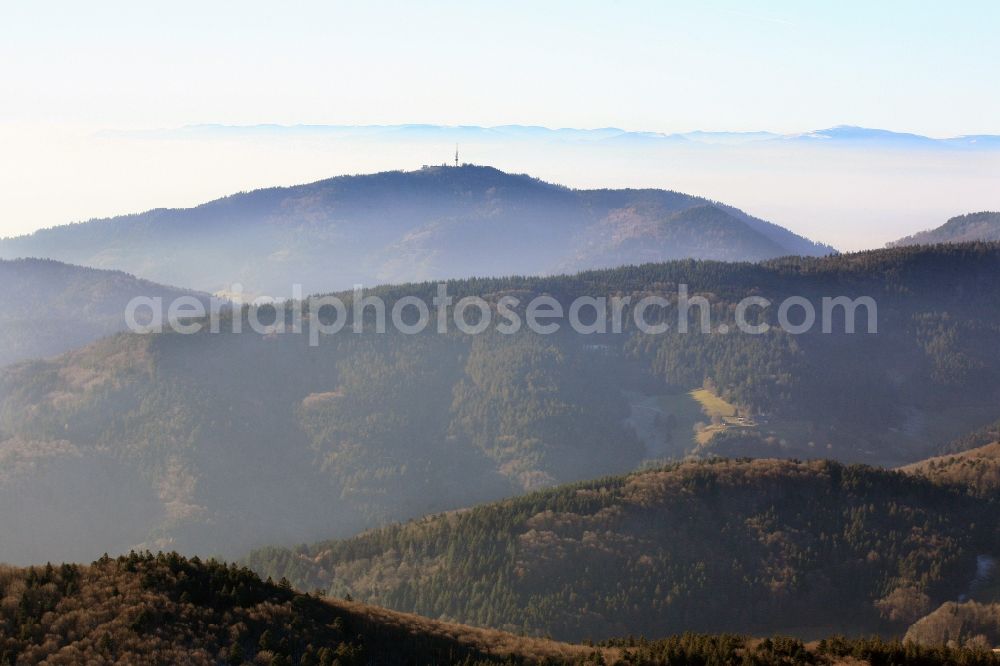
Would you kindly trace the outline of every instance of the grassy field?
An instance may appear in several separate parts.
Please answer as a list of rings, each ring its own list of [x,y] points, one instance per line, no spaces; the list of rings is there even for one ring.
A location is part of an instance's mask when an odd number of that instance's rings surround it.
[[[699,403],[705,415],[711,418],[716,417],[723,418],[731,418],[736,416],[737,411],[736,407],[713,393],[706,389],[698,389],[688,393],[692,398]]]
[[[698,403],[703,413],[708,419],[708,425],[696,433],[695,438],[698,445],[705,445],[717,434],[735,428],[753,428],[757,425],[751,418],[738,416],[738,408],[712,392],[704,388],[691,391],[689,395]]]
[[[631,422],[649,450],[649,458],[654,460],[679,459],[704,451],[716,435],[732,431],[756,432],[773,445],[774,455],[793,449],[815,456],[824,456],[831,450],[834,434],[817,430],[810,421],[775,417],[760,419],[740,412],[739,408],[705,387],[692,390],[656,396],[630,394],[633,410]],[[969,423],[976,425],[991,423],[995,420],[995,413],[969,407],[946,410],[932,418],[914,409],[899,428],[890,429],[882,435],[879,457],[872,451],[860,451],[861,456],[870,455],[870,459],[861,458],[865,463],[898,466],[919,457],[933,455],[935,448],[969,431]]]

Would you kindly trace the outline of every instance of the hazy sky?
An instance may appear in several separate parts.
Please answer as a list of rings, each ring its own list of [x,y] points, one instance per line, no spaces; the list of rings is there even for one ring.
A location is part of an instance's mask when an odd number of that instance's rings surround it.
[[[614,127],[650,131],[735,130],[804,131],[846,123],[940,136],[1000,132],[1000,38],[1000,1],[956,2],[759,2],[712,0],[701,2],[288,2],[0,2],[0,180],[0,236],[81,218],[161,205],[187,205],[235,184],[262,185],[254,173],[272,173],[275,167],[241,160],[237,151],[226,160],[242,173],[192,185],[174,149],[168,157],[126,155],[91,138],[101,129],[167,128],[199,123],[362,124],[414,123],[496,125],[517,123],[558,127]],[[137,158],[142,163],[142,183],[115,183]],[[339,160],[336,167],[360,172],[368,163]]]
[[[995,85],[1000,57],[1000,4],[994,0],[955,2],[888,1],[760,2],[713,0],[702,2],[355,2],[50,2],[3,2],[0,45],[3,120],[79,121],[114,126],[172,126],[200,122],[362,124],[416,122],[489,125],[510,123],[671,131],[700,129],[798,131],[848,124],[940,135],[1000,132],[1000,86]]]

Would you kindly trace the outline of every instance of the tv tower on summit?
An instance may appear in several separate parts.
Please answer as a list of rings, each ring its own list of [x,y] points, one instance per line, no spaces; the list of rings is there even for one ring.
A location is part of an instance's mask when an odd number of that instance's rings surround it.
[[[455,167],[459,167],[459,155],[458,144],[456,144],[455,159]]]

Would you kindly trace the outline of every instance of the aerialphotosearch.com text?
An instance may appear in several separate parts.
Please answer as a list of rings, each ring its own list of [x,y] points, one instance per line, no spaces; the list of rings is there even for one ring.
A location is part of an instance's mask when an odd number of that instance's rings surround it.
[[[621,333],[629,327],[649,336],[671,332],[730,333],[734,330],[750,335],[763,335],[775,328],[794,335],[817,331],[824,333],[856,333],[860,320],[863,333],[878,333],[878,308],[874,298],[839,296],[811,299],[793,295],[776,303],[758,294],[740,300],[724,323],[713,322],[717,313],[705,296],[690,294],[688,284],[679,284],[676,294],[632,296],[581,296],[565,302],[545,293],[526,300],[509,294],[491,301],[475,295],[456,299],[448,293],[448,284],[438,283],[436,292],[429,300],[413,295],[387,300],[368,293],[359,285],[345,298],[335,295],[301,297],[301,286],[293,286],[293,299],[285,302],[261,296],[246,304],[241,302],[239,284],[230,289],[231,300],[182,296],[165,302],[161,297],[133,297],[123,314],[129,331],[144,334],[172,331],[179,334],[214,333],[241,333],[248,330],[261,335],[308,333],[310,345],[317,346],[322,337],[346,332],[355,334],[397,332],[414,336],[431,329],[442,334],[455,330],[471,336],[492,329],[508,336],[525,328],[539,335],[555,334],[565,326],[580,334]]]

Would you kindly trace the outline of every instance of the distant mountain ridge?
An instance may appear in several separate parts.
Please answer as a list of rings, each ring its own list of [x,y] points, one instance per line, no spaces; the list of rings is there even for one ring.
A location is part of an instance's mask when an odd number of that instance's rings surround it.
[[[928,245],[940,243],[987,242],[1000,241],[1000,212],[983,211],[953,217],[940,227],[918,233],[888,244],[889,247],[898,247],[910,245]]]
[[[846,125],[795,133],[781,133],[766,131],[709,131],[669,132],[629,130],[613,127],[585,129],[579,128],[556,128],[522,125],[484,126],[462,125],[455,126],[423,124],[379,125],[288,125],[268,124],[246,125],[199,124],[170,129],[131,132],[109,131],[108,135],[147,136],[161,138],[203,136],[254,136],[282,134],[299,136],[376,137],[401,139],[416,138],[438,138],[448,141],[473,141],[539,139],[591,143],[624,141],[658,143],[668,142],[712,145],[762,143],[810,143],[841,144],[861,142],[886,146],[955,149],[1000,149],[1000,135],[978,134],[939,138],[910,133]]]
[[[33,358],[53,356],[125,329],[124,313],[128,302],[138,296],[169,299],[192,294],[186,291],[149,282],[118,271],[105,271],[69,265],[49,260],[26,259],[11,261],[0,260],[0,354],[0,366]],[[204,301],[208,295],[199,295]]]
[[[292,282],[304,285],[305,293],[346,289],[358,283],[370,284],[493,275],[539,275],[683,258],[756,261],[788,255],[820,256],[835,251],[732,207],[702,198],[665,190],[575,190],[488,167],[465,165],[458,167],[429,167],[416,171],[338,177],[305,185],[241,193],[188,209],[157,209],[143,213],[46,229],[27,236],[0,240],[0,257],[41,256],[92,267],[115,267],[155,281],[216,292],[240,282],[251,293],[289,296]]]

